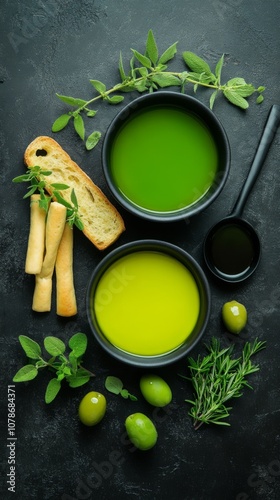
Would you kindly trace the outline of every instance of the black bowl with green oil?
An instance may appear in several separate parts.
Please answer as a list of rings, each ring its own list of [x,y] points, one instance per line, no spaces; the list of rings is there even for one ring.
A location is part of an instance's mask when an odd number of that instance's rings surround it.
[[[222,126],[212,111],[195,98],[174,92],[159,91],[153,94],[142,96],[128,104],[115,118],[108,129],[103,142],[102,161],[105,177],[112,193],[121,205],[134,214],[151,220],[166,221],[177,220],[194,215],[206,208],[220,193],[228,176],[230,161],[230,149],[227,136]]]

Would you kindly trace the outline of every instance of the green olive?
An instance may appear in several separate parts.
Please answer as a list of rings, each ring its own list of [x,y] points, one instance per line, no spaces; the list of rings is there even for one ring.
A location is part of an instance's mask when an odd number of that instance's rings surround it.
[[[150,404],[156,407],[163,407],[170,403],[172,399],[172,394],[171,390],[169,386],[160,376],[152,374],[146,374],[141,377],[140,382],[140,389],[143,396]]]
[[[125,421],[125,426],[127,434],[130,440],[134,445],[136,447],[141,450],[148,450],[152,448],[156,444],[158,435],[156,428],[152,421],[148,417],[142,413],[135,413],[128,416]]]
[[[104,396],[99,392],[91,391],[84,396],[80,403],[78,412],[80,420],[83,424],[89,426],[93,426],[99,423],[103,418],[105,414],[106,410],[106,400]]]
[[[222,308],[222,315],[223,321],[225,325],[229,332],[237,334],[241,332],[242,329],[246,326],[247,320],[247,311],[244,305],[234,300],[224,304]]]

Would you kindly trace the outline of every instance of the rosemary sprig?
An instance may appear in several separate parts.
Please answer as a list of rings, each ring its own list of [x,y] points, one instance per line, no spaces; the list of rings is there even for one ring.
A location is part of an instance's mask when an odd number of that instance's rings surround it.
[[[233,345],[228,348],[221,349],[219,340],[213,338],[208,348],[209,354],[202,358],[199,355],[196,361],[192,357],[188,358],[191,379],[195,393],[195,400],[184,400],[192,405],[189,415],[194,419],[194,426],[195,430],[199,429],[203,423],[208,424],[210,423],[227,426],[231,425],[224,420],[229,416],[232,407],[225,406],[225,403],[232,398],[242,397],[244,387],[252,388],[248,383],[246,379],[247,376],[259,370],[259,366],[252,363],[250,358],[265,347],[265,343],[255,340],[252,345],[248,342],[244,345],[241,356],[236,359],[232,357]]]
[[[24,174],[16,177],[12,179],[12,182],[17,183],[25,182],[29,183],[27,192],[23,198],[26,199],[36,192],[40,194],[39,206],[47,212],[49,207],[49,202],[53,199],[67,207],[67,215],[66,219],[70,226],[76,225],[81,230],[83,230],[83,223],[78,212],[78,201],[74,189],[72,189],[70,197],[72,204],[66,201],[61,194],[61,191],[69,189],[71,188],[67,185],[62,183],[47,183],[46,177],[50,176],[52,172],[41,168],[40,166],[35,166],[28,169],[28,171]],[[46,194],[46,190],[53,194],[50,196]]]
[[[135,49],[131,49],[133,55],[129,62],[129,71],[125,71],[121,53],[118,66],[121,81],[108,90],[105,84],[98,80],[92,78],[90,82],[98,94],[88,100],[57,94],[56,95],[60,100],[76,109],[60,115],[52,125],[52,132],[62,131],[68,124],[72,120],[76,134],[84,141],[87,150],[94,149],[101,136],[101,132],[95,131],[86,138],[83,113],[88,117],[94,117],[98,112],[90,107],[97,101],[102,100],[112,105],[120,104],[125,98],[117,93],[136,91],[140,93],[147,92],[153,92],[160,88],[173,87],[179,87],[182,94],[187,84],[192,84],[195,92],[199,86],[212,90],[210,98],[210,108],[212,109],[219,92],[234,105],[246,110],[249,105],[247,98],[253,94],[258,92],[257,103],[261,103],[263,99],[262,93],[266,87],[260,86],[256,88],[240,77],[232,78],[225,83],[221,84],[221,75],[224,62],[224,55],[221,56],[213,71],[207,62],[192,52],[186,51],[182,53],[183,60],[188,69],[181,72],[167,71],[169,62],[173,59],[177,51],[177,41],[169,47],[159,56],[158,47],[153,32],[149,30],[143,55]]]

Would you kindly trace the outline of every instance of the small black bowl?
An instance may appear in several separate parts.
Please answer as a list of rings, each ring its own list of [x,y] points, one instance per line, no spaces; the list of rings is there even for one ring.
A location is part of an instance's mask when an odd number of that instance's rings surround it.
[[[105,177],[110,190],[115,198],[122,206],[133,214],[152,221],[170,222],[190,217],[199,213],[212,203],[222,190],[228,176],[230,163],[230,148],[227,136],[220,122],[211,110],[195,98],[181,93],[166,91],[158,91],[151,94],[144,95],[129,103],[112,121],[105,135],[102,148],[102,164]],[[112,168],[112,150],[120,132],[130,121],[141,113],[155,109],[156,108],[179,110],[195,118],[208,132],[214,143],[217,153],[217,172],[212,172],[213,178],[209,189],[198,198],[201,187],[193,185],[192,190],[194,194],[194,201],[185,206],[180,202],[178,208],[167,211],[163,211],[143,207],[129,198],[117,184]],[[147,174],[149,178],[144,178],[142,188],[144,194],[150,184],[150,169]],[[137,148],[133,142],[129,146],[134,155],[139,154],[139,144]],[[170,165],[171,172],[167,174],[174,177],[174,167],[177,161]],[[189,164],[186,168],[197,168],[196,165]],[[152,192],[158,193],[156,182]],[[164,150],[168,145],[163,142],[161,146]],[[173,147],[173,141],[168,147]],[[187,145],[188,137],[185,139]],[[133,163],[131,167],[133,172]]]
[[[93,272],[88,285],[86,297],[86,304],[88,320],[90,327],[95,338],[104,350],[118,360],[137,367],[155,367],[164,366],[178,360],[184,356],[199,342],[203,335],[209,320],[211,299],[209,285],[204,273],[196,261],[186,252],[180,248],[167,242],[156,240],[140,240],[134,242],[128,243],[110,252],[99,264]],[[112,344],[106,337],[102,331],[98,323],[94,306],[94,298],[99,281],[107,269],[117,260],[134,252],[139,252],[141,251],[148,251],[166,254],[174,258],[185,266],[191,273],[196,283],[200,299],[200,308],[198,318],[192,332],[183,343],[175,349],[164,354],[154,355],[139,355],[124,351]],[[172,336],[172,330],[169,335]]]

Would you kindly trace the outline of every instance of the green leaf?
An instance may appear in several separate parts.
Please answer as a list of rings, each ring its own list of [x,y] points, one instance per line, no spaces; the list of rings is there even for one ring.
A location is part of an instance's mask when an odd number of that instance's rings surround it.
[[[173,58],[177,51],[177,43],[179,42],[176,42],[173,44],[167,49],[164,52],[160,57],[158,63],[160,64],[164,64],[166,63]]]
[[[139,67],[138,70],[141,76],[145,78],[148,76],[149,72],[147,68],[145,67]]]
[[[96,115],[97,111],[93,110],[87,110],[86,116],[87,115],[89,117],[94,117]]]
[[[89,135],[86,141],[86,149],[88,150],[92,150],[98,143],[101,137],[101,133],[99,131],[95,131]]]
[[[188,51],[184,51],[182,55],[185,62],[192,71],[196,73],[204,73],[208,75],[212,75],[211,69],[210,68],[208,64],[201,58],[192,52]]]
[[[123,384],[121,380],[117,377],[112,376],[108,376],[105,381],[105,387],[108,391],[117,395],[121,393],[123,386]]]
[[[98,92],[102,95],[106,92],[106,86],[101,81],[97,80],[90,80],[90,82]]]
[[[84,225],[81,219],[77,216],[76,215],[74,222],[75,226],[80,230],[83,230],[84,229]]]
[[[87,348],[87,336],[83,333],[78,333],[74,334],[70,339],[68,344],[70,348],[74,351],[76,357],[78,357],[82,356],[85,352]]]
[[[249,106],[248,102],[244,98],[234,91],[226,89],[223,92],[224,96],[233,104],[245,110],[245,108],[246,110]]]
[[[85,384],[90,380],[90,376],[74,376],[74,375],[72,376],[67,378],[68,383],[71,388],[76,388],[81,386]]]
[[[64,353],[66,348],[64,342],[57,338],[53,336],[49,336],[44,339],[44,346],[46,350],[50,355],[54,356],[58,356]]]
[[[231,79],[227,82],[227,86],[231,86],[242,85],[246,84],[246,82],[243,78],[237,77]]]
[[[119,65],[118,67],[120,75],[122,82],[124,82],[127,78],[126,74],[125,74],[122,58],[122,54],[120,53],[119,61]]]
[[[78,367],[77,355],[76,357],[75,352],[71,351],[69,354],[68,359],[69,357],[69,362],[70,362],[72,367],[73,375],[75,375]]]
[[[38,187],[36,184],[35,186],[34,186],[30,189],[28,191],[23,197],[23,199],[26,199],[36,192],[36,191]]]
[[[45,402],[48,404],[52,402],[55,398],[59,392],[61,387],[61,383],[58,379],[54,378],[50,380],[46,389],[45,396]]]
[[[264,99],[263,95],[259,95],[256,100],[257,105],[258,104],[262,103]]]
[[[85,134],[85,128],[83,119],[81,115],[79,114],[74,117],[74,128],[77,133],[82,140],[84,140]]]
[[[140,92],[143,92],[147,90],[146,82],[145,80],[143,81],[139,81],[135,82],[134,86],[136,91]]]
[[[129,395],[128,391],[126,389],[122,389],[120,393],[121,395],[124,399],[128,399]]]
[[[52,187],[58,190],[65,190],[69,189],[69,185],[64,184],[60,183],[52,183],[51,186]]]
[[[215,69],[215,75],[217,79],[219,85],[220,85],[221,79],[221,73],[224,62],[224,54],[223,54],[217,63]]]
[[[62,101],[72,106],[77,107],[81,107],[83,106],[88,102],[84,100],[83,99],[71,97],[69,96],[61,95],[57,93],[56,92],[56,96]]]
[[[139,399],[137,397],[129,393],[128,395],[130,400],[132,401],[136,401]]]
[[[214,104],[215,100],[218,94],[218,90],[217,90],[213,92],[210,97],[210,108],[212,111]]]
[[[37,376],[38,372],[37,368],[33,365],[29,364],[24,366],[20,369],[18,371],[13,378],[13,381],[16,382],[22,382],[29,381],[33,379]]]
[[[19,339],[20,343],[28,358],[38,360],[41,356],[41,349],[39,344],[30,338],[26,336],[20,334]]]
[[[245,85],[240,86],[235,89],[235,93],[236,92],[243,97],[248,97],[252,95],[255,91],[255,89],[253,85],[249,84],[245,84]]]
[[[124,99],[124,97],[123,96],[115,95],[111,97],[107,96],[106,99],[110,104],[117,104],[123,101]]]
[[[158,50],[157,46],[152,30],[149,30],[146,43],[146,56],[150,59],[154,66],[156,65],[158,58]]]
[[[13,184],[14,183],[29,182],[30,180],[30,175],[28,174],[24,174],[19,176],[18,176],[12,179]]]
[[[71,194],[70,198],[72,202],[76,209],[77,207],[78,209],[78,202],[74,188],[73,188],[71,192]]]
[[[131,49],[136,59],[145,67],[151,69],[152,66],[151,63],[150,59],[144,55],[143,55],[136,50],[132,49]]]
[[[163,88],[163,87],[174,86],[180,86],[181,84],[181,79],[176,76],[171,74],[167,74],[161,73],[159,74],[157,74],[153,75],[152,80],[155,83],[159,86]]]
[[[71,115],[67,114],[63,114],[56,119],[52,126],[52,132],[56,132],[60,131],[66,127],[68,123],[71,118]]]

